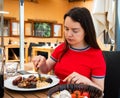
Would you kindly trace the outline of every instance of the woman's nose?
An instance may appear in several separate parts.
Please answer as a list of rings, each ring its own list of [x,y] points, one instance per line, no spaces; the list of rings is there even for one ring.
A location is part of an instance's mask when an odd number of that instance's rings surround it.
[[[68,36],[72,36],[73,34],[71,30],[70,29],[67,33]]]

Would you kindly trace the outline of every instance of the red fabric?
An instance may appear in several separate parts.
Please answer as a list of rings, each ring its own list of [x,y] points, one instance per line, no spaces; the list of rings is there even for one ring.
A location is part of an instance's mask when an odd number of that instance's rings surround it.
[[[63,50],[64,44],[64,43],[62,44],[56,48],[54,52],[53,52],[51,57],[56,61],[56,66],[55,64],[54,70],[55,74],[59,77],[61,81],[62,80],[66,77],[73,72],[77,72],[89,78],[90,80],[92,76],[96,78],[101,78],[105,77],[106,67],[106,66],[102,53],[103,52],[99,49],[94,49],[90,47],[86,48],[88,49],[82,50],[77,50],[70,48],[69,49],[59,62],[57,62],[58,58],[61,53],[62,48]]]

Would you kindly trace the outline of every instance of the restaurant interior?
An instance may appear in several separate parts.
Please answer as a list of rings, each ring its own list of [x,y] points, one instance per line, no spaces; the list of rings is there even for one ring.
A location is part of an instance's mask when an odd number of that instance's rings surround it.
[[[25,63],[26,63],[30,62],[32,55],[36,55],[37,54],[36,51],[39,54],[40,49],[34,49],[33,50],[34,46],[39,46],[37,47],[44,45],[49,46],[54,48],[55,45],[60,43],[64,41],[63,28],[63,16],[66,11],[71,8],[75,6],[82,6],[87,7],[92,12],[93,0],[88,0],[84,1],[80,0],[81,1],[57,0],[51,0],[53,1],[47,0],[48,1],[42,0],[25,0],[24,3],[24,39],[25,51],[24,56],[25,54]],[[3,33],[4,38],[4,42],[6,57],[6,62],[11,61],[19,61],[20,59],[19,49],[20,39],[19,24],[20,26],[20,11],[19,0],[4,0],[4,11],[6,11],[10,14],[4,14],[4,35]],[[34,30],[38,29],[37,25],[41,25],[39,24],[45,25],[49,26],[49,30],[46,34],[46,35],[41,34]],[[46,53],[42,53],[47,56],[47,55]],[[49,49],[48,50],[49,52]],[[33,51],[35,52],[32,52]]]
[[[101,49],[102,50],[106,61],[107,69],[105,84],[104,98],[120,98],[120,70],[120,62],[119,57],[120,59],[119,36],[120,36],[119,31],[119,25],[116,25],[118,21],[115,20],[119,20],[119,16],[117,4],[117,0],[0,0],[0,43],[1,47],[4,47],[5,59],[5,63],[14,62],[18,62],[18,69],[20,70],[24,70],[28,72],[34,73],[35,71],[33,64],[31,61],[34,56],[41,55],[45,56],[46,59],[50,57],[51,54],[54,50],[60,43],[64,42],[64,21],[63,17],[66,12],[67,11],[71,8],[76,6],[88,8],[91,13],[95,25],[97,40],[99,45]],[[20,92],[17,92],[13,90],[5,89],[4,97],[2,98],[18,98],[16,97],[23,98],[47,98],[47,95],[48,89],[38,91],[30,93],[23,90],[24,94]],[[106,5],[110,4],[108,10],[104,11],[105,7],[104,1],[109,2],[111,3],[106,4]],[[49,73],[50,74],[54,75],[54,71]],[[43,31],[41,30],[45,27]]]

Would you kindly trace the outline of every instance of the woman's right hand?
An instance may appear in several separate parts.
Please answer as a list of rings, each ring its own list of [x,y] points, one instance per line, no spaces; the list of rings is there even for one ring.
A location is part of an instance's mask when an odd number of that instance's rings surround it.
[[[43,56],[40,55],[39,56],[36,56],[32,59],[32,61],[34,65],[34,68],[36,72],[39,68],[41,72],[46,73],[47,70],[47,68],[46,68],[47,66],[46,66],[46,58]],[[45,66],[46,66],[46,67]]]

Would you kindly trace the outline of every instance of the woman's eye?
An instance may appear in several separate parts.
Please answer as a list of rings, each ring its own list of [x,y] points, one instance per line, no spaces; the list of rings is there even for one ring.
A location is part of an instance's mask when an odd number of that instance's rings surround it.
[[[78,33],[78,31],[75,31],[73,30],[74,33]]]
[[[66,28],[64,29],[67,31],[70,29]]]

